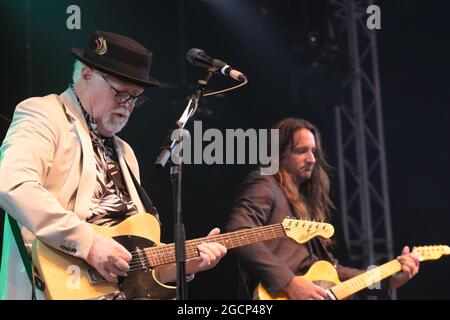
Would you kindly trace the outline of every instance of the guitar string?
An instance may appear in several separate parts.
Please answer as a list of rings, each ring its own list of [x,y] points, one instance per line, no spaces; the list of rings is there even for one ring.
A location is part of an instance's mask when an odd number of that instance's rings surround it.
[[[195,242],[204,243],[206,239],[207,241],[206,242],[213,242],[218,239],[221,239],[226,240],[226,237],[230,238],[234,238],[241,233],[244,235],[247,233],[257,233],[261,231],[265,231],[267,229],[277,229],[279,228],[281,224],[275,224],[268,226],[260,227],[257,229],[250,229],[243,231],[239,231],[231,232],[226,234],[209,237],[206,237],[193,240],[188,240],[189,243]],[[165,244],[157,246],[134,250],[135,251],[130,251],[130,253],[136,253],[140,251],[149,250],[156,250],[156,248],[162,248],[166,249],[169,246],[174,246],[173,242],[172,244]]]
[[[130,272],[138,270],[141,270],[145,268],[151,268],[152,266],[148,261],[150,260],[143,258],[145,257],[136,257],[135,259],[134,257],[134,262],[137,258],[138,261],[137,261],[132,268],[130,264],[130,269],[127,271]],[[171,258],[173,255],[173,253],[171,253]],[[351,284],[349,283],[348,283],[349,285]],[[165,264],[160,264],[163,265]],[[356,278],[358,278],[357,276]],[[133,259],[132,260],[133,262]]]
[[[155,252],[151,257],[146,256],[142,256],[143,254],[138,252],[134,252],[134,257],[129,265],[130,265],[130,271],[134,267],[138,266],[138,270],[142,265],[144,263],[150,265],[152,264],[148,263],[154,260],[158,265],[158,260],[160,265],[167,264],[174,261],[174,247],[175,246],[171,245],[160,249],[160,248],[156,247],[141,250],[144,251],[149,251],[154,248],[154,251],[160,251],[159,253]],[[188,245],[187,252],[187,257],[194,257],[199,256],[197,246],[196,244]],[[255,242],[260,239],[255,238]]]
[[[194,240],[189,240],[187,246],[187,250],[194,256],[199,256],[194,254],[196,250],[198,252],[197,245],[207,242],[213,242],[218,239],[225,240],[224,242],[229,241],[239,243],[241,239],[235,237],[240,233],[248,239],[246,240],[255,241],[259,241],[261,237],[257,237],[257,233],[263,230],[268,230],[272,229],[272,234],[275,231],[279,231],[280,224],[274,224],[276,225],[266,226],[261,228],[257,230],[254,229],[246,230],[246,232],[240,231],[232,232],[225,235],[219,235],[211,237],[207,237]],[[138,265],[142,266],[143,262],[150,260],[147,255],[147,253],[151,251],[155,251],[153,258],[157,260],[164,260],[166,259],[173,260],[174,252],[174,244],[166,244],[168,245],[163,245],[140,249],[129,252],[133,255],[134,254],[138,255],[139,257],[134,258],[130,264],[130,269]],[[142,252],[146,254],[144,257],[140,257]],[[234,237],[236,240],[232,241]]]
[[[152,266],[151,262],[152,259],[147,255],[149,251],[155,251],[152,257],[155,262],[160,265],[168,264],[174,261],[174,243],[166,245],[151,247],[133,251],[131,252],[132,256],[134,255],[130,264],[130,268],[128,272]],[[240,244],[243,238],[237,238],[229,233],[225,235],[219,235],[212,237],[202,238],[194,240],[190,240],[187,246],[188,257],[193,256],[198,256],[197,252],[198,252],[197,246],[202,243],[208,242],[213,242],[218,239],[225,240],[224,242],[230,241],[233,244]],[[252,232],[241,232],[243,231],[234,232],[235,236],[240,234],[245,235],[247,241],[254,242],[259,241],[261,237],[259,234],[262,230],[254,230],[253,228]],[[277,230],[279,236],[284,235],[278,230],[281,225],[272,225],[262,228],[265,230],[271,230],[274,235]],[[141,256],[143,252],[145,255]]]
[[[174,262],[174,249],[173,251],[174,244],[168,244],[170,245],[159,246],[148,248],[143,249],[140,251],[153,250],[164,251],[158,254],[161,256],[154,255],[153,258],[156,259],[156,265],[152,264],[151,261],[147,255],[141,256],[140,252],[135,251],[132,253],[138,256],[133,258],[130,264],[130,268],[128,272],[154,266],[160,266],[165,264],[169,264]],[[194,242],[201,242],[199,238],[199,240],[190,240],[193,241],[187,249],[188,253],[188,257],[193,256],[199,256],[194,253],[198,250],[196,247],[197,244]],[[260,237],[256,237],[256,234],[250,234],[247,238],[250,242],[250,243],[254,242],[261,241]],[[241,244],[239,238],[234,242]],[[215,240],[210,238],[204,238],[210,240]],[[283,235],[279,233],[278,236]],[[276,229],[271,231],[277,231]]]
[[[242,231],[237,231],[221,235],[210,237],[201,238],[194,240],[189,240],[187,251],[190,251],[191,256],[197,256],[199,255],[194,253],[199,249],[195,248],[200,244],[205,242],[204,240],[208,240],[207,242],[213,242],[218,239],[234,242],[240,245],[242,237],[240,238],[235,237],[241,234],[245,236],[249,242],[248,244],[255,242],[262,241],[259,233],[263,231],[271,230],[274,235],[277,230],[279,232],[278,237],[284,235],[284,227],[280,224],[275,224],[273,225],[261,227],[257,229],[253,229]],[[168,245],[163,245],[151,247],[133,251],[130,253],[140,255],[143,251],[146,256],[135,258],[130,264],[130,270],[133,271],[142,268],[143,264],[150,266],[152,266],[151,262],[147,254],[150,251],[156,251],[153,255],[153,259],[156,259],[156,263],[162,260],[168,260],[158,265],[168,264],[174,262],[174,244],[166,244]],[[317,224],[316,226],[317,230],[319,228]],[[310,224],[307,227],[314,225]]]
[[[381,279],[385,278],[392,274],[401,270],[401,264],[396,260],[392,260],[376,268],[355,277],[339,284],[332,288],[334,289],[338,295],[345,295],[345,297],[349,295],[348,292],[356,292],[373,284],[372,278],[377,276]],[[443,254],[445,249],[440,246],[422,246],[418,247],[415,247],[413,252],[420,252],[421,255],[425,255],[431,251],[436,251],[440,254]]]
[[[187,246],[191,248],[187,248],[188,256],[199,256],[194,253],[199,250],[196,247],[200,244],[207,242],[213,242],[218,239],[231,241],[233,245],[233,239],[236,239],[240,245],[240,239],[235,236],[239,235],[246,236],[249,243],[263,241],[258,237],[260,232],[270,230],[275,234],[274,232],[281,228],[282,234],[281,232],[278,236],[284,235],[284,227],[280,224],[272,224],[274,225],[260,227],[256,229],[242,230],[214,236],[201,238],[194,240],[189,240]],[[169,264],[173,262],[174,252],[174,244],[168,244],[131,251],[132,259],[129,265],[129,272],[152,267],[151,261],[147,254],[150,251],[159,252],[152,256],[156,261],[160,260],[159,265]],[[311,223],[311,221],[297,220],[295,222],[303,222],[303,226],[305,229],[310,229],[314,224],[318,230],[321,223]],[[162,263],[161,260],[168,260]],[[146,256],[141,256],[143,252]],[[134,257],[134,259],[132,255],[138,255]],[[322,227],[325,229],[326,225]],[[305,224],[307,224],[306,228],[305,228]],[[158,259],[158,254],[160,255]]]

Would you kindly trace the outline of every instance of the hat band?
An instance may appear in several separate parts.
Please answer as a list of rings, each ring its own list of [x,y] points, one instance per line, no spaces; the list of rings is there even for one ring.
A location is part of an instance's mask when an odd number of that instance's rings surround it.
[[[133,65],[116,60],[109,59],[106,55],[102,56],[97,54],[90,51],[85,51],[83,55],[84,58],[104,68],[110,69],[112,72],[121,74],[124,76],[130,77],[139,80],[147,81],[149,78],[149,68],[144,68]]]

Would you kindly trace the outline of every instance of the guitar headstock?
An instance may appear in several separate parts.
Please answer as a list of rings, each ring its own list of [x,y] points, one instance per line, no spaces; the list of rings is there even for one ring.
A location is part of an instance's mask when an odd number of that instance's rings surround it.
[[[282,224],[287,236],[299,243],[304,243],[317,236],[321,236],[325,238],[330,238],[334,233],[334,227],[330,224],[326,223],[307,220],[289,218],[285,218],[282,223]]]
[[[450,254],[450,247],[446,245],[434,245],[430,246],[421,246],[415,247],[413,248],[413,252],[418,256],[420,261],[429,260],[435,260],[440,258],[441,256]]]

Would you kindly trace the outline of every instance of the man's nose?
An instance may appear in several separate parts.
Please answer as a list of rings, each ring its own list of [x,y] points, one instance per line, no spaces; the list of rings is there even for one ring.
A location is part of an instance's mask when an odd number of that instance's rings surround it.
[[[133,111],[135,105],[135,101],[133,99],[129,99],[129,100],[121,104],[123,106],[125,106],[130,113]]]
[[[309,154],[308,161],[314,164],[316,163],[316,161],[314,153],[310,152]]]

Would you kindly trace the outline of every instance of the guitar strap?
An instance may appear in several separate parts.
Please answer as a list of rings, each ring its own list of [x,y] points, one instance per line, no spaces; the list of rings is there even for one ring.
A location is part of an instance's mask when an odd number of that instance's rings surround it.
[[[145,209],[147,212],[155,216],[161,226],[161,223],[159,218],[159,214],[156,208],[153,204],[153,203],[144,189],[139,183],[131,170],[127,162],[125,161],[126,164],[131,177],[134,185]]]
[[[319,258],[319,259],[323,259],[328,261],[334,265],[336,262],[329,250],[328,250],[320,237],[316,237],[316,238],[310,240],[309,243],[311,244],[312,250]]]
[[[5,219],[8,219],[9,224],[12,232],[23,263],[28,277],[32,287],[32,300],[36,299],[35,293],[33,272],[33,268],[30,255],[29,255],[24,243],[21,232],[16,220],[10,216],[7,212]]]

